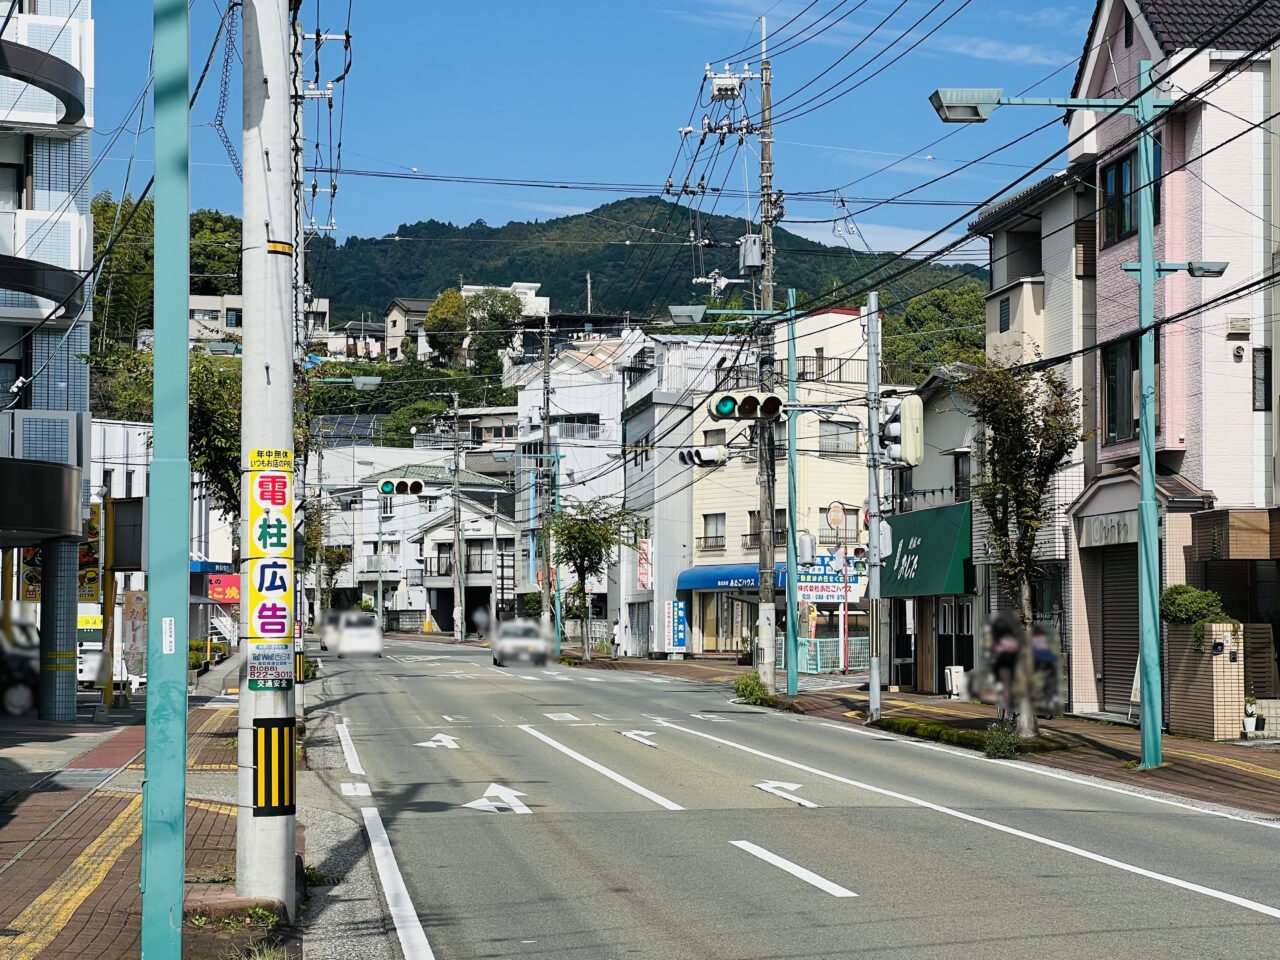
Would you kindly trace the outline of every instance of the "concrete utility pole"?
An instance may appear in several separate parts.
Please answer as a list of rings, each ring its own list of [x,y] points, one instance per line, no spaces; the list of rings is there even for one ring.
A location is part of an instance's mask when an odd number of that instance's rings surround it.
[[[155,318],[153,403],[154,420],[149,536],[150,561],[147,672],[146,732],[155,748],[146,752],[142,810],[142,956],[149,960],[180,960],[182,952],[187,731],[187,672],[191,497],[188,446],[189,355],[186,316],[189,291],[189,15],[186,0],[154,0],[155,102],[154,314]],[[114,663],[107,670],[114,684]]]
[[[245,0],[243,7],[243,288],[245,316],[242,369],[242,582],[244,591],[238,737],[238,792],[236,887],[238,896],[280,899],[292,918],[295,913],[295,787],[296,723],[294,697],[293,604],[293,386],[294,328],[293,265],[295,208],[291,191],[290,129],[293,119],[289,59],[290,29],[289,0]]]
[[[492,500],[493,515],[492,520],[491,553],[491,579],[489,628],[491,637],[496,636],[496,631],[498,619],[498,591],[500,583],[500,569],[498,553],[498,496],[494,494]]]
[[[869,721],[879,720],[881,713],[880,642],[880,578],[881,568],[880,545],[880,403],[879,367],[881,354],[881,327],[878,292],[871,291],[863,311],[867,340],[868,474],[869,542],[868,546],[869,648]]]
[[[587,271],[586,276],[587,313],[589,315],[593,314],[592,293],[592,283],[590,271]]]
[[[774,213],[772,144],[771,73],[771,65],[766,54],[766,20],[761,16],[762,37],[761,44],[761,121],[759,133],[760,143],[761,187],[761,234],[764,260],[761,282],[762,310],[773,311],[774,279],[774,249],[772,241]]]
[[[465,614],[465,561],[462,525],[461,488],[460,480],[461,460],[461,442],[459,420],[459,396],[455,393],[453,397],[453,410],[454,416],[452,498],[453,504],[454,550],[454,586],[455,592],[454,615],[454,630],[455,640],[459,643],[464,642],[466,633]]]
[[[375,559],[377,568],[376,593],[376,612],[379,629],[385,629],[384,612],[384,590],[383,567],[384,560],[383,549],[383,510],[381,502],[383,494],[379,491],[376,499],[377,513],[377,542]]]
[[[541,623],[545,635],[551,632],[551,549],[548,527],[552,509],[552,469],[550,425],[551,380],[550,376],[551,358],[550,323],[548,314],[543,321],[543,390],[542,413],[542,455],[538,464],[540,511],[539,544],[542,554]],[[558,655],[560,645],[556,642],[556,651]]]

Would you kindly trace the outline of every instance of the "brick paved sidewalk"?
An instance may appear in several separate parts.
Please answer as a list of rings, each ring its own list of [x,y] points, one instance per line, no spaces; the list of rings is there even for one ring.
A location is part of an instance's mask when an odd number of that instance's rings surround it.
[[[1063,770],[1103,778],[1199,800],[1280,816],[1280,750],[1167,735],[1163,738],[1163,767],[1146,771],[1135,768],[1141,756],[1140,732],[1134,727],[1098,722],[1076,717],[1061,717],[1040,723],[1042,733],[1059,749],[1027,754],[1024,759]],[[980,733],[994,720],[994,708],[969,702],[902,693],[884,693],[882,700],[882,718],[920,721],[946,730]],[[704,657],[681,661],[626,659],[618,661],[596,660],[583,668],[614,670],[636,670],[713,683],[729,683],[751,668],[737,665],[733,659]],[[864,689],[846,689],[777,697],[779,707],[842,722],[866,724],[868,696]]]
[[[40,957],[115,960],[140,956],[141,900],[138,886],[141,852],[141,794],[98,784],[118,770],[141,767],[144,727],[128,726],[32,790],[12,795],[0,808],[0,960],[33,960]],[[218,960],[237,950],[281,934],[264,923],[245,923],[247,902],[234,900],[236,807],[195,799],[186,802],[186,922],[183,957]],[[204,707],[191,711],[188,721],[188,759],[190,771],[235,770],[236,710],[229,707]],[[296,942],[290,948],[300,957]]]

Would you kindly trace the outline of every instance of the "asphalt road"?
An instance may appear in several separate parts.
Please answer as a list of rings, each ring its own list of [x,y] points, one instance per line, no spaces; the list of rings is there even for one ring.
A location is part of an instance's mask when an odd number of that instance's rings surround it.
[[[834,958],[1227,958],[1280,956],[1280,823],[1238,818],[1103,786],[1030,765],[1003,763],[843,725],[732,704],[721,687],[627,672],[490,666],[488,651],[419,642],[389,642],[383,660],[339,661],[326,655],[317,705],[343,718],[349,770],[332,778],[370,834],[385,895],[407,957],[552,958],[556,960]]]

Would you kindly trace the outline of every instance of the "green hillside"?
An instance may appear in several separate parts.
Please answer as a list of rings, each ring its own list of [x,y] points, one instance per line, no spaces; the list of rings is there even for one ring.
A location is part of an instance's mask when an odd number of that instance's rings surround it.
[[[480,221],[464,227],[432,220],[402,225],[394,232],[401,240],[350,238],[338,245],[328,238],[310,242],[308,267],[317,295],[330,297],[334,320],[358,317],[362,310],[380,314],[394,297],[431,297],[458,282],[504,284],[517,280],[538,282],[557,313],[586,311],[586,274],[591,272],[594,312],[649,316],[673,303],[702,302],[708,287],[694,287],[693,253],[687,238],[696,221],[688,208],[660,198],[635,198],[607,204],[591,212],[538,222],[513,222],[494,228]],[[872,272],[872,278],[851,292],[850,302],[861,301],[860,291],[876,286],[889,306],[939,284],[963,277],[985,280],[985,270],[968,265],[926,265],[890,286],[881,271],[901,268],[905,263],[891,256],[853,255],[843,247],[826,246],[780,229],[776,231],[778,290],[794,287],[804,295],[816,296],[850,279]],[[738,277],[737,238],[745,231],[742,219],[701,215],[695,223],[707,245],[700,248],[700,274],[718,268],[725,277]]]

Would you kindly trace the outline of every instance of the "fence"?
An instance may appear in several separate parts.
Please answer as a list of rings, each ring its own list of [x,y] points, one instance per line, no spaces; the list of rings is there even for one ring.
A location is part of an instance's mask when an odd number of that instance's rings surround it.
[[[840,658],[840,637],[814,639],[800,638],[798,642],[797,673],[811,675],[839,673],[841,669]],[[850,673],[869,670],[869,638],[865,636],[850,636],[846,668]],[[778,669],[786,669],[785,637],[780,636],[776,638],[775,659]]]

